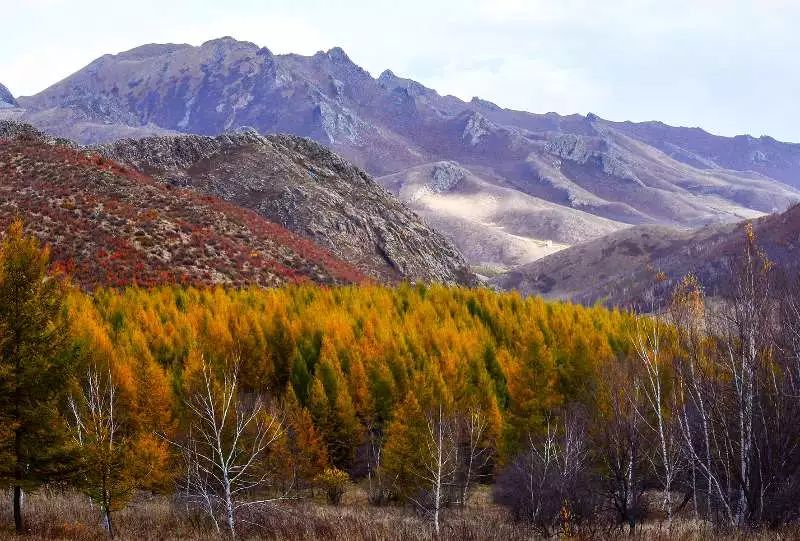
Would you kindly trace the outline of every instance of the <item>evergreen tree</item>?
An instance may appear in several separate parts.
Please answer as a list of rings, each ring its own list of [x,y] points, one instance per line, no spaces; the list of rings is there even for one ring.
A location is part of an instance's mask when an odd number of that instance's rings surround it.
[[[37,240],[24,234],[22,223],[18,220],[10,226],[0,249],[0,425],[7,428],[0,435],[0,483],[12,487],[15,527],[18,532],[24,531],[22,491],[33,489],[46,482],[57,479],[69,472],[71,461],[70,442],[60,410],[66,392],[75,355],[71,346],[68,324],[62,309],[67,287],[63,278],[48,275],[49,253],[48,248],[41,248]]]
[[[423,468],[425,457],[424,443],[428,436],[425,416],[414,394],[410,392],[396,410],[394,419],[388,425],[386,443],[384,447],[381,467],[386,478],[394,480],[394,495],[403,500],[407,499],[417,494],[421,487],[422,482],[418,474]]]

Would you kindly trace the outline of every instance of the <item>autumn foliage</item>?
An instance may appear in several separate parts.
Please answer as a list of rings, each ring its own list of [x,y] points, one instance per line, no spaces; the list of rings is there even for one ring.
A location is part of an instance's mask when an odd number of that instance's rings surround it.
[[[626,334],[632,320],[627,313],[522,298],[517,295],[439,286],[403,285],[396,288],[373,286],[329,288],[298,286],[267,290],[255,288],[240,289],[163,287],[154,289],[98,290],[91,296],[75,292],[68,301],[76,340],[93,355],[110,359],[136,416],[154,428],[167,426],[181,414],[177,386],[198,354],[218,365],[234,357],[239,358],[242,386],[278,397],[289,406],[288,422],[307,456],[300,467],[311,478],[329,464],[348,471],[358,472],[368,434],[378,431],[382,437],[414,429],[403,424],[442,404],[450,411],[476,407],[490,420],[486,443],[497,450],[500,462],[513,454],[526,433],[543,428],[546,412],[565,403],[589,398],[598,377],[628,352]]]

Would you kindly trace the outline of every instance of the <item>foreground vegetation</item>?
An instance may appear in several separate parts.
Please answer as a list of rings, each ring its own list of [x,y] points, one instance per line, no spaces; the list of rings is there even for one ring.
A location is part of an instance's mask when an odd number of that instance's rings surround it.
[[[421,285],[340,287],[296,286],[278,289],[135,288],[79,292],[63,276],[50,273],[47,253],[16,224],[6,233],[0,253],[0,482],[10,489],[10,515],[17,533],[80,538],[99,534],[137,538],[206,537],[218,535],[307,539],[324,537],[498,539],[550,536],[608,537],[625,530],[644,536],[703,536],[707,531],[752,534],[767,528],[787,533],[800,516],[800,295],[791,287],[778,288],[775,270],[759,250],[751,231],[729,297],[710,311],[694,279],[687,277],[659,318],[640,318],[626,312],[543,301],[484,290]],[[142,532],[136,521],[160,527]]]
[[[268,513],[262,513],[260,524],[244,524],[240,538],[290,541],[308,541],[320,539],[411,540],[427,540],[431,538],[428,519],[406,507],[394,506],[375,507],[369,504],[365,490],[355,488],[348,491],[341,506],[329,506],[318,498],[286,503]],[[83,541],[100,541],[107,538],[107,533],[97,521],[97,509],[86,499],[75,493],[43,490],[33,495],[28,504],[31,528],[25,536],[14,537],[13,530],[0,529],[0,537],[19,540],[79,539]],[[116,516],[118,539],[125,541],[162,541],[182,539],[193,541],[213,541],[221,538],[206,523],[182,511],[169,497],[140,495]],[[478,490],[468,508],[448,510],[440,539],[454,541],[508,541],[538,539],[538,533],[530,524],[513,520],[503,508],[492,504],[485,486]],[[744,532],[715,530],[709,525],[687,518],[668,528],[661,522],[649,523],[632,535],[625,530],[612,527],[596,530],[594,537],[608,540],[653,541],[698,541],[706,539],[771,541],[796,539],[800,534],[795,528]],[[6,508],[0,511],[0,519],[5,524],[12,520]],[[590,536],[573,536],[586,539]]]

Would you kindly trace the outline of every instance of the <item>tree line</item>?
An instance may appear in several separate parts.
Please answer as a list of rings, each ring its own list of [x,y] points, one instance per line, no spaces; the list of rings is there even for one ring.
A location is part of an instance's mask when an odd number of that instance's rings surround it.
[[[76,487],[97,503],[106,531],[114,535],[114,516],[139,490],[174,494],[176,505],[230,534],[277,503],[319,490],[335,505],[351,480],[365,484],[372,505],[405,504],[430,517],[433,531],[439,533],[446,508],[464,506],[478,483],[492,483],[494,499],[547,536],[625,525],[632,530],[649,517],[671,522],[676,514],[688,513],[725,527],[779,526],[797,520],[800,456],[800,423],[796,422],[800,374],[800,297],[760,251],[750,229],[728,297],[708,303],[695,279],[686,277],[656,318],[478,289],[406,284],[391,288],[373,285],[333,288],[305,285],[275,289],[163,287],[80,292],[50,266],[48,253],[16,223],[6,232],[0,252],[0,481],[10,488],[16,529],[24,532],[24,493],[44,485]]]

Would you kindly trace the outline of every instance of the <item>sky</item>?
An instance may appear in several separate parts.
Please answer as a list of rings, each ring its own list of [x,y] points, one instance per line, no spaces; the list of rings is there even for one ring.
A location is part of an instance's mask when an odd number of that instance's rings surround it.
[[[660,120],[671,125],[698,126],[720,135],[769,135],[781,140],[800,142],[800,0],[461,0],[326,0],[0,0],[0,81],[15,95],[33,95],[105,54],[119,52],[147,43],[199,43],[226,35],[268,47],[272,52],[310,54],[340,45],[355,62],[377,77],[385,68],[418,81],[442,93],[469,99],[475,95],[506,107],[540,113],[594,113],[611,120]]]

